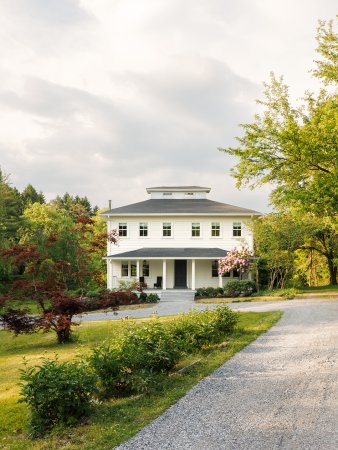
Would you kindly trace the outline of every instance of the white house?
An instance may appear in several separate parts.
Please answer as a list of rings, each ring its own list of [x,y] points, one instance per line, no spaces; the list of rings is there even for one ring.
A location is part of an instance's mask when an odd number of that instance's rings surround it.
[[[107,263],[107,287],[110,289],[118,287],[118,280],[144,279],[149,288],[174,289],[194,289],[205,286],[223,286],[225,279],[218,275],[218,259],[226,255],[227,251],[235,246],[246,245],[251,249],[253,248],[253,237],[248,225],[254,216],[259,216],[259,212],[210,200],[206,198],[211,188],[195,186],[147,187],[151,198],[145,201],[109,210],[101,215],[107,220],[108,233],[115,228],[119,230],[119,245],[108,244]],[[227,275],[228,279],[239,276],[233,272]]]

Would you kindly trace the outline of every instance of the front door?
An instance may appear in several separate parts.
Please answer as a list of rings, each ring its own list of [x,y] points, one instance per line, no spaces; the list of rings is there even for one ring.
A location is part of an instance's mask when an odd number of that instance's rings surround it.
[[[185,260],[175,260],[175,279],[174,288],[187,288],[187,261]]]

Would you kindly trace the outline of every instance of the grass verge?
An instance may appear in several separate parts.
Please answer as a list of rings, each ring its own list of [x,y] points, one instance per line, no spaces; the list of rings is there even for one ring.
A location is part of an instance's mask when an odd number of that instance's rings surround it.
[[[150,421],[155,418],[181,397],[194,385],[271,327],[281,316],[281,312],[257,313],[240,313],[239,327],[224,347],[217,345],[185,359],[180,362],[178,369],[187,366],[193,362],[198,361],[185,371],[173,373],[168,377],[163,377],[160,388],[149,395],[141,395],[120,399],[115,399],[98,405],[96,413],[77,427],[55,431],[48,435],[44,439],[30,440],[25,431],[25,405],[17,403],[19,390],[18,384],[19,376],[18,370],[22,363],[22,359],[24,355],[31,363],[37,363],[41,357],[52,357],[57,353],[60,360],[70,360],[89,352],[91,347],[104,339],[116,336],[122,331],[123,321],[118,320],[114,321],[94,322],[82,324],[77,331],[77,342],[61,346],[56,345],[54,334],[40,334],[13,338],[7,331],[0,331],[0,448],[5,450],[80,449],[110,449],[129,438]],[[165,321],[174,319],[174,316],[159,319]],[[135,323],[141,323],[150,319],[139,319]]]
[[[317,287],[310,287],[299,289],[276,289],[271,291],[267,290],[256,293],[250,297],[222,298],[204,298],[196,301],[196,303],[213,304],[248,302],[277,301],[288,301],[294,299],[315,299],[334,300],[338,300],[338,286],[319,286]]]

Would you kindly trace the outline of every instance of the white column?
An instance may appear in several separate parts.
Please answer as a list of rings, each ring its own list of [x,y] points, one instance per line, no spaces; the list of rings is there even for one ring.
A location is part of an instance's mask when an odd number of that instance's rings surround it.
[[[140,262],[138,259],[136,262],[136,276],[137,280],[139,280],[140,274]]]
[[[194,290],[195,290],[195,261],[193,258],[191,268],[191,289]]]
[[[166,262],[167,262],[164,258],[163,262],[163,266],[162,279],[163,277],[162,282],[162,289],[165,290],[166,290],[167,286],[166,288],[166,268],[167,270]]]
[[[107,260],[107,289],[112,289],[113,287],[113,265],[112,260]]]
[[[223,287],[223,282],[222,275],[219,275],[218,277],[219,283],[219,287]]]

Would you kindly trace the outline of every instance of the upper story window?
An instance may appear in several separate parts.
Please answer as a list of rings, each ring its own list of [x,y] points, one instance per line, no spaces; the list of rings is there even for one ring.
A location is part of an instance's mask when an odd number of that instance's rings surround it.
[[[242,227],[241,222],[233,222],[233,236],[236,237],[240,237],[242,234]]]
[[[163,197],[168,197],[172,196],[172,192],[164,192],[162,193]]]
[[[172,224],[168,222],[164,222],[166,223],[163,223],[163,237],[171,237],[172,235]]]
[[[127,235],[127,223],[119,223],[119,236],[126,237]]]
[[[140,223],[139,224],[139,236],[142,237],[147,237],[148,235],[148,223],[142,222]]]
[[[211,225],[211,236],[214,237],[220,237],[220,223],[218,222],[213,222]]]
[[[200,223],[192,223],[192,237],[200,237],[201,234]]]

